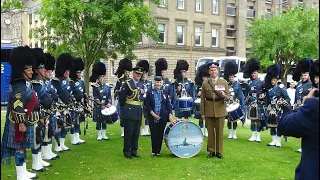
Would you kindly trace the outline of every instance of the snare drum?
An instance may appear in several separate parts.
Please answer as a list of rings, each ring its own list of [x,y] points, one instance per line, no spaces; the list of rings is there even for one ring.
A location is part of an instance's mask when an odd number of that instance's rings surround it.
[[[166,145],[171,152],[175,155],[180,158],[190,158],[198,154],[200,151],[202,147],[203,143],[203,134],[201,130],[197,125],[190,121],[186,120],[177,120],[173,122],[175,123],[170,123],[166,128],[164,132],[164,140]]]
[[[111,124],[115,123],[118,119],[118,115],[117,110],[115,106],[110,106],[109,108],[105,107],[107,108],[101,110],[102,118],[103,116],[103,121],[107,123],[105,124]]]
[[[186,111],[192,111],[192,107],[193,103],[192,97],[180,97],[182,98],[178,98],[178,106],[181,112]]]
[[[234,121],[241,120],[244,116],[244,114],[239,103],[232,103],[234,104],[230,104],[226,109],[228,113],[228,120],[230,121]]]
[[[201,99],[199,98],[194,101],[195,110],[194,115],[195,113],[194,118],[199,119],[200,119],[201,115],[200,105]]]

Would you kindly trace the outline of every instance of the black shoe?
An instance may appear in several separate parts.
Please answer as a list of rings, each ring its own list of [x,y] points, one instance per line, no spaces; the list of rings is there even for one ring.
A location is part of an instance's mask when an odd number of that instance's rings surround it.
[[[151,157],[155,157],[156,155],[156,153],[152,153],[151,156]]]
[[[140,158],[141,156],[138,154],[132,154],[132,157]]]
[[[217,153],[216,156],[218,158],[223,159],[223,157],[221,153]]]
[[[207,158],[211,158],[215,156],[215,152],[210,152],[208,156],[207,157]]]
[[[131,159],[133,158],[133,156],[129,154],[130,155],[124,155],[126,158]]]

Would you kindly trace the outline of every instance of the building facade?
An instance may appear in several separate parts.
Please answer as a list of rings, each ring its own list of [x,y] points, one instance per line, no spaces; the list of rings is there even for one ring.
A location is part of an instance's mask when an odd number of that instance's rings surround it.
[[[166,58],[169,64],[168,77],[173,79],[173,73],[177,60],[183,59],[189,61],[189,77],[194,78],[195,66],[198,59],[204,57],[237,56],[243,58],[247,57],[250,52],[251,44],[246,40],[249,35],[247,29],[255,18],[270,18],[272,14],[284,13],[289,9],[303,3],[314,7],[319,4],[319,0],[160,0],[161,4],[157,5],[151,4],[148,0],[144,2],[151,7],[151,13],[155,18],[158,24],[159,38],[161,42],[157,42],[145,35],[141,35],[141,40],[134,51],[138,59],[148,59],[152,67],[158,58]],[[40,21],[36,10],[40,8],[41,0],[26,2],[26,11],[14,19],[20,19],[20,32],[18,32],[21,43],[33,47],[46,48],[46,42],[41,42],[37,40],[29,38],[29,31],[33,28],[40,27],[46,23]],[[107,67],[106,81],[111,84],[115,84],[117,78],[114,74],[118,65],[120,57],[116,60],[108,60]],[[1,30],[4,29],[7,35],[3,35],[3,31],[1,31],[1,40],[6,39],[16,40],[12,30],[10,36],[10,29],[17,26],[7,26],[3,20],[1,23]],[[6,16],[12,19],[14,16]],[[45,33],[54,33],[50,31]]]

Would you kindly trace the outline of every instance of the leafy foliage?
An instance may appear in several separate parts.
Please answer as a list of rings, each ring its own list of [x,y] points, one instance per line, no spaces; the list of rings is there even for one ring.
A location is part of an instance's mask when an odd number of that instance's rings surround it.
[[[1,12],[5,12],[9,11],[13,9],[22,9],[24,6],[23,2],[20,1],[22,0],[6,0],[8,1],[4,1],[1,7]]]
[[[264,19],[258,19],[253,22],[251,27],[249,27],[249,32],[253,34],[249,39],[252,43],[252,52],[251,57],[254,57],[260,60],[262,65],[262,69],[263,69],[270,65],[275,63],[281,66],[281,72],[283,83],[286,83],[286,78],[292,64],[303,58],[309,57],[314,59],[319,56],[319,10],[315,8],[302,7],[298,6],[293,9],[286,12],[287,13],[276,16],[272,16],[272,18],[268,20]]]
[[[39,11],[40,19],[46,21],[46,25],[40,28],[34,29],[30,33],[32,37],[48,42],[48,51],[52,53],[56,56],[62,52],[69,52],[76,56],[82,57],[85,62],[85,80],[88,85],[89,70],[92,64],[100,59],[117,58],[117,53],[123,54],[127,57],[132,58],[136,57],[132,52],[139,40],[142,33],[158,40],[157,27],[154,18],[150,16],[150,7],[144,4],[144,0],[106,0],[102,1],[98,0],[83,1],[75,0],[42,0],[42,7]],[[152,3],[158,3],[158,0],[151,0]],[[49,30],[53,30],[53,33],[45,33]]]

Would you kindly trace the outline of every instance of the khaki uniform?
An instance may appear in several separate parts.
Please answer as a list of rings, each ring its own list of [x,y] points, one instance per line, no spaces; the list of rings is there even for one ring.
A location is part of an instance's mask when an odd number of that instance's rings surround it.
[[[201,102],[200,106],[201,108],[201,115],[205,115],[205,119],[207,124],[208,134],[208,138],[207,151],[212,152],[222,153],[223,149],[223,130],[225,118],[227,114],[225,103],[225,101],[229,101],[230,97],[229,87],[227,81],[223,79],[218,78],[215,83],[211,77],[208,81],[204,81],[202,85]],[[220,89],[224,89],[223,91],[225,92],[226,98],[220,98],[216,91]],[[215,90],[213,92],[209,82],[212,84]]]

